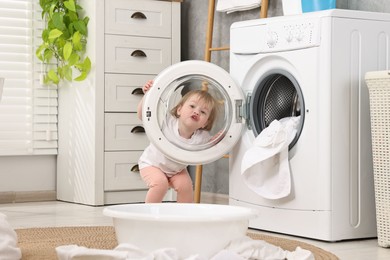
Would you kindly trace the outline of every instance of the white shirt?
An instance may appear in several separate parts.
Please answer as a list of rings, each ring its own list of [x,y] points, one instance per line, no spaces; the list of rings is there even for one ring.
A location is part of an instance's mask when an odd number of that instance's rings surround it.
[[[186,147],[190,148],[192,146],[207,143],[211,137],[208,131],[202,130],[196,130],[193,134],[190,139],[188,139],[181,137],[178,131],[178,119],[172,115],[168,115],[162,127],[162,131],[169,141],[173,143],[182,149]],[[150,166],[153,166],[161,169],[165,173],[169,176],[172,176],[181,171],[188,166],[177,162],[167,157],[154,145],[150,144],[145,150],[141,156],[138,163],[140,169]]]

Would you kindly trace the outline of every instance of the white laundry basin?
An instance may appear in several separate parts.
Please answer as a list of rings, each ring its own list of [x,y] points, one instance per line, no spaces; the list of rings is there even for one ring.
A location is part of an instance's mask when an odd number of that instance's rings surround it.
[[[147,252],[151,252],[158,249],[165,248],[176,248],[180,257],[189,257],[187,256],[198,254],[208,259],[227,246],[230,241],[245,235],[247,231],[249,220],[255,216],[254,211],[247,208],[235,206],[208,204],[160,203],[154,204],[131,204],[111,206],[105,208],[103,214],[113,218],[114,225],[118,243],[127,243],[132,244]]]

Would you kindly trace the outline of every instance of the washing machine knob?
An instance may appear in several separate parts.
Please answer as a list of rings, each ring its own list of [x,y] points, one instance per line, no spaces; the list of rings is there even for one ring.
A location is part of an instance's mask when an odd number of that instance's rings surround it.
[[[271,31],[269,32],[268,33],[267,40],[267,44],[270,48],[274,48],[275,47],[278,40],[278,36],[276,32]]]
[[[303,40],[304,36],[304,32],[303,31],[299,31],[296,36],[297,41],[299,41],[299,42]]]
[[[292,32],[288,32],[290,33],[287,33],[286,40],[288,43],[292,42],[294,37]]]

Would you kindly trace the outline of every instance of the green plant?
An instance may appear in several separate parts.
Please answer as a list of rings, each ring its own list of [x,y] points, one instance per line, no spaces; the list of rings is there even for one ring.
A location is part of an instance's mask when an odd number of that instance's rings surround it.
[[[36,51],[36,55],[44,64],[48,65],[52,62],[53,58],[56,60],[56,66],[50,68],[44,78],[44,83],[47,84],[53,83],[58,85],[61,80],[65,79],[69,81],[81,81],[86,78],[91,68],[91,62],[89,58],[84,56],[86,50],[87,38],[87,27],[89,20],[88,16],[81,18],[79,12],[83,8],[77,4],[77,0],[40,0],[39,2],[42,9],[42,18],[45,24],[45,27],[42,33],[42,42]],[[79,70],[79,75],[74,78],[73,73],[73,69]]]

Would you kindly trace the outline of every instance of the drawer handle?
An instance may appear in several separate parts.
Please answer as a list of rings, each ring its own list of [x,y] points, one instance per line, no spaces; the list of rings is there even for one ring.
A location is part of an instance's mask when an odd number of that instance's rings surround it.
[[[137,164],[135,165],[131,168],[131,172],[139,172],[139,165]]]
[[[136,19],[147,19],[147,17],[141,12],[136,12],[132,14],[131,17],[131,18]]]
[[[131,94],[136,95],[143,95],[144,94],[142,88],[137,88],[133,90]]]
[[[133,57],[147,57],[147,55],[141,50],[136,50],[132,52],[131,55]]]
[[[131,133],[145,133],[145,131],[144,127],[140,126],[135,126],[131,131]]]

